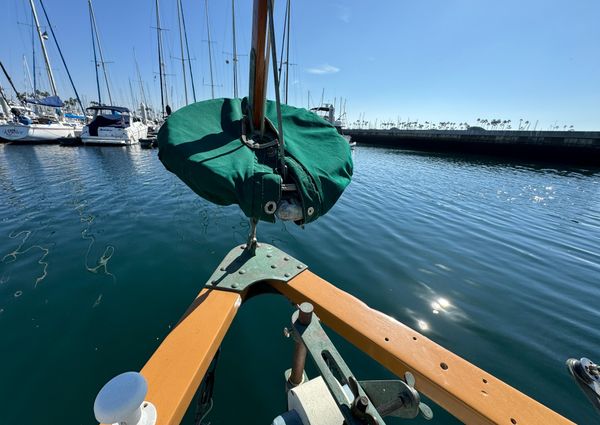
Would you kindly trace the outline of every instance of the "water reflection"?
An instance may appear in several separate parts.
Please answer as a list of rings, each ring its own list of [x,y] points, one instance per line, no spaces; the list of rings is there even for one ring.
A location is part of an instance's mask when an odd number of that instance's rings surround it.
[[[49,247],[45,247],[38,245],[32,245],[22,250],[23,247],[31,235],[31,231],[25,230],[14,234],[13,233],[9,234],[9,239],[17,239],[22,237],[20,244],[11,252],[6,254],[0,261],[0,263],[8,264],[16,261],[18,257],[32,250],[37,250],[41,251],[41,255],[36,262],[41,266],[41,273],[35,280],[34,289],[42,281],[46,278],[47,274],[48,264],[45,260],[50,251]],[[8,276],[3,275],[3,283],[8,281]],[[15,297],[22,295],[22,291],[17,291],[20,294]]]
[[[575,177],[579,176],[586,177],[592,176],[600,174],[600,166],[586,165],[576,165],[555,161],[534,161],[508,157],[497,157],[485,155],[471,154],[449,153],[423,152],[389,148],[374,147],[362,145],[354,150],[360,156],[362,150],[372,150],[383,151],[387,155],[407,157],[413,157],[423,159],[432,163],[441,165],[445,163],[460,166],[460,167],[509,168],[522,171],[531,171],[540,172],[546,174],[556,174],[566,177]]]
[[[303,229],[289,223],[259,224],[259,239],[274,244],[310,266],[313,271],[387,315],[422,332],[443,345],[468,357],[485,369],[494,367],[506,380],[582,423],[592,423],[585,404],[567,390],[571,384],[563,372],[563,358],[573,352],[593,353],[600,344],[597,277],[600,266],[600,179],[595,171],[419,154],[359,147],[354,151],[355,179],[329,214]],[[237,207],[218,207],[202,200],[163,167],[153,151],[125,148],[81,148],[0,146],[0,258],[0,330],[8,350],[0,350],[0,364],[13,364],[0,389],[0,400],[12,400],[0,407],[0,423],[64,422],[64,411],[53,397],[37,397],[39,408],[27,410],[32,394],[13,395],[6,389],[23,385],[22,376],[33,376],[40,394],[53,391],[44,383],[69,380],[68,396],[77,402],[66,422],[93,423],[90,407],[98,387],[119,371],[138,368],[181,315],[225,253],[248,238],[248,220]],[[273,327],[277,320],[266,298],[251,320],[237,320],[229,352],[243,352],[250,358],[263,358],[265,350],[276,359],[289,357],[270,331],[256,332],[257,321]],[[281,395],[279,389],[258,379],[258,388],[245,399],[255,407],[250,423],[264,423],[278,413],[261,401]],[[240,356],[221,359],[216,400],[228,400],[224,390],[240,381],[234,372]],[[238,423],[225,402],[215,402],[214,423]],[[139,341],[123,353],[124,340]],[[118,311],[132,312],[125,319]]]

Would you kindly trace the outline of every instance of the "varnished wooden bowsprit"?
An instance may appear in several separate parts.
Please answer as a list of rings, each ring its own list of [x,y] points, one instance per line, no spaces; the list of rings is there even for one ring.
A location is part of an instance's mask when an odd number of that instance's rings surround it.
[[[361,301],[306,270],[286,283],[275,281],[269,282],[273,288],[295,303],[310,301],[323,322],[399,377],[409,370],[416,377],[417,389],[460,420],[468,424],[540,425],[558,424],[572,424],[572,422],[392,318],[369,307]],[[179,323],[167,337],[141,371],[148,382],[149,391],[146,399],[154,404],[158,413],[158,425],[179,424],[214,356],[245,295],[232,292],[204,289]]]
[[[272,282],[273,287],[295,303],[310,302],[323,322],[350,342],[398,376],[410,371],[416,377],[416,388],[461,421],[468,424],[545,425],[574,424],[567,419],[451,352],[391,317],[372,309],[356,298],[306,270],[286,284]]]
[[[241,304],[241,297],[238,293],[204,289],[146,364],[141,372],[148,382],[148,393],[145,399],[155,405],[158,415],[157,424],[179,424],[183,417]]]

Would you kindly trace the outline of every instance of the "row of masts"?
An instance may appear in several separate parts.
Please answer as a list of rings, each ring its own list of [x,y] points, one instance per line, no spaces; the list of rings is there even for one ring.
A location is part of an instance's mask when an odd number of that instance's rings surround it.
[[[107,102],[113,105],[113,97],[108,71],[100,36],[92,0],[87,0],[88,4],[90,30],[96,82],[97,102],[101,106]],[[190,49],[182,0],[176,0],[179,34],[179,44],[181,68],[185,104],[197,101],[196,88],[190,54]],[[36,56],[34,37],[36,33],[39,39],[52,96],[58,96],[57,86],[49,58],[46,43],[48,35],[42,31],[35,5],[34,0],[28,0],[32,11],[32,35],[33,81],[29,75],[35,97],[38,91],[35,60]],[[170,112],[165,67],[165,63],[162,31],[159,0],[155,0],[157,41],[160,87],[161,109],[162,115],[166,116]],[[290,27],[291,19],[290,0],[286,1],[284,29],[278,73],[280,81],[285,71],[285,78],[283,98],[284,102],[288,103]],[[240,95],[238,71],[239,63],[237,48],[236,19],[236,9],[235,0],[231,0],[232,46],[233,88],[233,96],[237,99]],[[206,33],[207,37],[209,74],[211,91],[211,98],[215,99],[215,87],[212,56],[212,46],[208,0],[205,0]],[[49,20],[42,0],[39,0],[61,57],[81,108],[84,113],[84,109],[68,69]],[[134,50],[134,60],[143,104],[148,105],[137,61]],[[133,100],[133,89],[130,78],[130,89]],[[104,89],[108,99],[103,98]],[[266,91],[266,86],[262,83],[262,88]],[[25,65],[28,73],[30,67]]]
[[[114,104],[113,103],[106,67],[107,62],[105,61],[101,45],[95,17],[94,8],[93,10],[92,0],[88,0],[88,5],[90,18],[90,22],[92,41],[97,88],[98,98],[98,102],[101,106],[102,102],[99,75],[99,64],[102,68],[103,74],[110,105]],[[97,55],[97,51],[100,58],[100,62],[98,62]]]
[[[185,17],[182,1],[177,0],[177,8],[181,62],[185,104],[189,104],[186,62],[188,66],[193,100],[197,102],[195,84],[191,62]],[[157,32],[157,40],[161,102],[161,109],[163,116],[170,114],[170,109],[167,97],[167,87],[164,58],[162,35],[163,28],[161,27],[160,10],[159,0],[155,0]],[[208,0],[205,0],[205,13],[207,33],[209,64],[209,70],[211,93],[211,99],[215,98],[212,56],[212,43],[210,31],[210,22],[208,4]],[[232,0],[233,47],[234,63],[234,97],[238,97],[237,80],[237,69],[236,65],[237,61],[235,19],[235,0]]]
[[[34,71],[32,86],[33,86],[33,95],[37,96],[37,80],[35,70],[35,36],[36,32],[39,39],[52,96],[58,97],[58,92],[56,82],[50,62],[48,52],[45,44],[48,37],[47,33],[42,30],[35,5],[34,0],[29,0],[32,14],[32,51]],[[52,26],[46,9],[44,5],[43,0],[39,0],[42,10],[58,52],[75,95],[78,103],[83,113],[83,106],[70,72]],[[24,102],[25,95],[18,92],[6,70],[2,64],[2,70],[16,94],[17,98]],[[28,74],[29,72],[28,67],[26,67]]]

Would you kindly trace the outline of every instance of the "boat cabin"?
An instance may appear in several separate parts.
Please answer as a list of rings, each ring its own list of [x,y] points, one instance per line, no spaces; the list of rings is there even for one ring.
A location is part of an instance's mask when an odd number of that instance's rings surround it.
[[[334,118],[334,109],[333,105],[329,104],[322,104],[324,105],[317,107],[309,109],[314,113],[332,124],[334,124],[335,119]]]
[[[88,124],[90,136],[98,136],[98,128],[105,127],[126,128],[130,126],[132,121],[129,109],[125,107],[111,106],[94,106],[87,108],[87,112],[92,116],[92,121]]]

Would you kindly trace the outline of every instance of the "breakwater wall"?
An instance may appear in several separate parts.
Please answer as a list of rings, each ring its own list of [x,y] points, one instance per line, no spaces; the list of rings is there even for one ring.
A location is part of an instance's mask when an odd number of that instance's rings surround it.
[[[349,135],[356,144],[390,146],[406,149],[439,152],[459,152],[518,157],[524,159],[549,159],[563,161],[573,161],[600,164],[600,131],[589,132],[577,131],[531,131],[509,130],[484,130],[480,129],[460,130],[384,130],[362,129],[344,129],[342,134]]]

